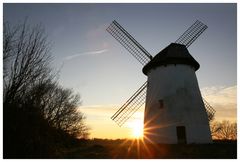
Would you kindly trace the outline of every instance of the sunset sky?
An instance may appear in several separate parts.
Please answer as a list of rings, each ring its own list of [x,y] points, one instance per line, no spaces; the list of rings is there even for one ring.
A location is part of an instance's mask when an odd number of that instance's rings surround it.
[[[4,21],[8,21],[12,24],[17,24],[22,22],[26,17],[29,24],[43,24],[49,39],[52,43],[52,48],[51,53],[54,58],[52,66],[57,69],[61,67],[60,78],[60,83],[67,88],[71,88],[77,93],[81,94],[82,104],[79,109],[87,116],[86,122],[91,128],[91,138],[122,138],[133,137],[132,129],[135,122],[143,122],[143,115],[144,107],[134,114],[133,118],[121,128],[115,123],[110,118],[114,113],[148,78],[142,73],[142,65],[125,50],[106,30],[109,24],[114,20],[121,24],[150,54],[154,56],[161,50],[179,37],[197,19],[208,25],[208,29],[188,48],[190,53],[200,64],[200,68],[196,73],[201,91],[204,98],[213,106],[216,111],[216,120],[236,120],[237,97],[237,4],[168,4],[166,3],[150,4],[82,4],[3,4],[3,15]]]

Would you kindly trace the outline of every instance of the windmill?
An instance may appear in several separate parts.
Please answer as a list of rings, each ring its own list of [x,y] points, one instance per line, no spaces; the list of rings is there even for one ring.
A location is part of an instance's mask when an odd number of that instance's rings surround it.
[[[146,142],[157,143],[211,143],[212,141],[209,125],[209,121],[213,118],[215,111],[206,100],[201,97],[201,93],[198,84],[195,72],[199,69],[200,65],[190,54],[187,48],[207,29],[207,26],[198,20],[183,33],[175,42],[170,44],[156,55],[154,57],[141,46],[115,19],[106,30],[123,46],[143,65],[143,73],[149,78],[118,110],[111,118],[113,120],[121,127],[145,102],[144,123],[144,139]]]

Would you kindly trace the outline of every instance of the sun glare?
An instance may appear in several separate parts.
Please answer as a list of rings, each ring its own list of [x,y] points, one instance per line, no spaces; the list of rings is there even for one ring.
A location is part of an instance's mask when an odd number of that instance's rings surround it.
[[[143,136],[143,121],[141,120],[135,120],[130,122],[128,123],[130,124],[128,124],[131,129],[132,133],[131,132],[132,137],[137,138],[142,138]]]

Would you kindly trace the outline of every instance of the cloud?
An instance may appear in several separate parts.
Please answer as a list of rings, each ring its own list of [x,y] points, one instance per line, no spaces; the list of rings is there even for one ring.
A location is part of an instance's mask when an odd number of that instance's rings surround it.
[[[217,120],[230,120],[235,121],[237,117],[237,85],[229,87],[223,86],[206,87],[202,89],[201,89],[203,97],[205,98],[216,111],[215,118]],[[100,121],[106,124],[113,123],[110,118],[121,106],[122,105],[117,105],[110,104],[108,105],[88,105],[80,106],[79,109],[82,112],[87,116],[87,120],[90,122],[94,122],[98,125],[99,120]],[[129,120],[130,123],[133,120],[139,119],[143,120],[144,112],[144,106],[141,107],[141,108],[137,110],[134,114]]]
[[[89,55],[97,55],[102,54],[108,51],[108,49],[103,49],[101,50],[91,51],[79,53],[79,54],[72,55],[62,58],[66,61],[68,61],[78,57]]]
[[[201,89],[202,94],[205,95],[209,95],[218,93],[220,91],[225,89],[227,87],[225,86],[212,86],[210,87],[205,87]]]
[[[236,86],[226,87],[222,86],[208,87],[202,89],[201,91],[203,96],[209,100],[212,104],[228,105],[229,104],[236,104],[237,100],[237,96],[236,98],[237,92],[237,86],[235,85]]]
[[[91,40],[101,39],[106,33],[106,29],[109,24],[105,23],[103,24],[101,24],[94,27],[86,33],[87,38]]]
[[[228,87],[224,86],[220,86],[206,87],[202,89],[201,90],[203,96],[210,104],[216,111],[216,117],[215,115],[216,120],[236,120],[237,114],[237,86],[235,85],[233,86]]]
[[[120,105],[88,105],[84,106],[80,106],[79,109],[79,110],[89,116],[102,117],[106,118],[110,118],[120,107]],[[142,115],[142,113],[144,109],[143,108],[145,107],[142,107],[136,111],[132,117],[135,118],[140,118]]]
[[[81,106],[80,105],[79,110],[84,113],[89,121],[97,121],[102,120],[100,121],[105,121],[111,118],[112,115],[117,111],[116,108],[120,107],[116,105],[87,105],[85,106]]]
[[[79,109],[87,118],[88,122],[94,123],[98,124],[100,120],[103,123],[107,124],[110,122],[116,124],[111,120],[111,116],[120,108],[120,105],[87,105],[85,106],[80,106]],[[143,120],[144,107],[139,108],[126,123],[131,122],[135,120]]]

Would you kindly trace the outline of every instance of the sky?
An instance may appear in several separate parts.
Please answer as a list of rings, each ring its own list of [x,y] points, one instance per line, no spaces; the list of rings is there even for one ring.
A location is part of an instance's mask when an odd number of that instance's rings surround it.
[[[125,28],[150,54],[154,56],[165,47],[176,40],[183,32],[197,20],[199,20],[206,24],[208,28],[188,49],[191,54],[200,64],[200,68],[196,73],[201,91],[203,96],[214,108],[217,111],[215,120],[236,120],[237,105],[237,5],[235,4],[188,3],[176,4],[160,3],[150,4],[146,3],[142,4],[99,4],[95,3],[91,4],[84,3],[71,4],[3,4],[3,20],[8,21],[12,24],[18,24],[27,18],[29,24],[42,24],[44,27],[52,47],[51,52],[53,59],[52,66],[57,69],[61,68],[59,81],[64,87],[73,89],[77,93],[81,94],[82,105],[78,108],[87,116],[86,123],[91,127],[91,138],[125,138],[132,137],[132,123],[137,122],[142,123],[144,107],[140,108],[138,112],[134,114],[132,119],[122,127],[118,127],[110,118],[127,99],[146,81],[147,77],[142,72],[142,65],[133,57],[105,30],[114,19]]]

